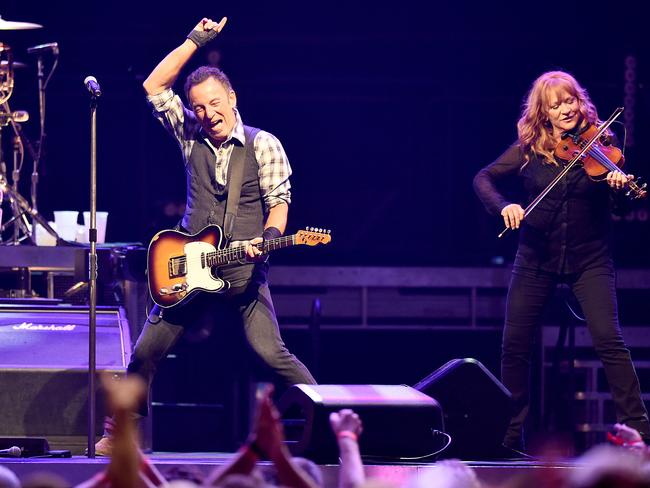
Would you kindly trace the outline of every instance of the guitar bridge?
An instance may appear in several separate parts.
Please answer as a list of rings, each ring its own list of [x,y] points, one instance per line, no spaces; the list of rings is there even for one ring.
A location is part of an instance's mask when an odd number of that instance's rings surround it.
[[[169,278],[174,278],[186,275],[187,271],[187,264],[185,256],[177,256],[169,259],[168,264],[168,270]]]
[[[173,285],[169,288],[164,287],[159,290],[160,295],[168,295],[180,293],[184,292],[188,287],[186,283],[178,283]]]

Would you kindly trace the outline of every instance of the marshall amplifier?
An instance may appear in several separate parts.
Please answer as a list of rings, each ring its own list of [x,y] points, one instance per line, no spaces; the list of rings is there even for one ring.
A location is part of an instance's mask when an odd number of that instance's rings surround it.
[[[89,309],[83,306],[52,306],[4,303],[0,303],[0,412],[0,436],[13,436],[46,437],[53,449],[68,449],[75,453],[82,452],[87,443],[87,383],[89,324]],[[116,307],[97,307],[96,324],[96,370],[121,375],[125,373],[131,351],[131,342],[128,325],[123,309]],[[97,396],[97,433],[101,434],[105,412],[103,397]]]

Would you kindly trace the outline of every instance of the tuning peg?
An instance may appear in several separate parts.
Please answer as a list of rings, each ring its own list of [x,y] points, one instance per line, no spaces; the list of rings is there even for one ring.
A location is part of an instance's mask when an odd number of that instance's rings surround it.
[[[330,234],[331,232],[332,231],[328,229],[327,232],[327,234]]]

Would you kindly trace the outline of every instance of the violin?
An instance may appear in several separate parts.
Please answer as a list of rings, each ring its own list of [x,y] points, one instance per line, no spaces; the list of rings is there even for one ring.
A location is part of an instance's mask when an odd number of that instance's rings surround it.
[[[565,160],[569,161],[566,165],[537,197],[524,209],[524,218],[537,207],[537,206],[557,184],[577,163],[581,163],[589,176],[593,179],[600,178],[602,180],[604,175],[611,171],[624,173],[620,169],[618,165],[623,165],[624,159],[621,150],[613,146],[604,145],[601,141],[601,137],[618,116],[623,112],[624,108],[620,107],[599,127],[592,125],[588,126],[582,131],[575,134],[565,134],[561,139],[560,143],[556,146],[555,155]],[[629,190],[626,194],[634,199],[647,197],[646,184],[639,185],[636,181],[628,181]],[[507,227],[497,236],[501,238],[511,228]]]
[[[589,177],[595,181],[602,181],[609,172],[617,172],[625,174],[620,168],[624,165],[625,159],[621,149],[610,144],[606,144],[597,137],[595,141],[591,144],[580,158],[583,168]],[[555,148],[554,154],[561,159],[569,161],[574,159],[598,133],[599,129],[594,124],[590,124],[581,130],[574,133],[565,133]],[[626,195],[633,199],[645,198],[647,196],[646,183],[642,184],[629,180]]]

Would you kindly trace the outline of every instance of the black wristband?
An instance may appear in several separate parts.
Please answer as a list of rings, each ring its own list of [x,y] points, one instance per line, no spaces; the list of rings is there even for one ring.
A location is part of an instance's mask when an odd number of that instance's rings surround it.
[[[216,30],[212,29],[208,31],[201,31],[194,29],[188,34],[187,38],[194,42],[197,46],[199,48],[203,47],[216,37],[218,33]]]
[[[277,238],[282,236],[282,235],[281,231],[277,228],[272,226],[265,229],[264,230],[262,236],[263,240],[266,241]]]

